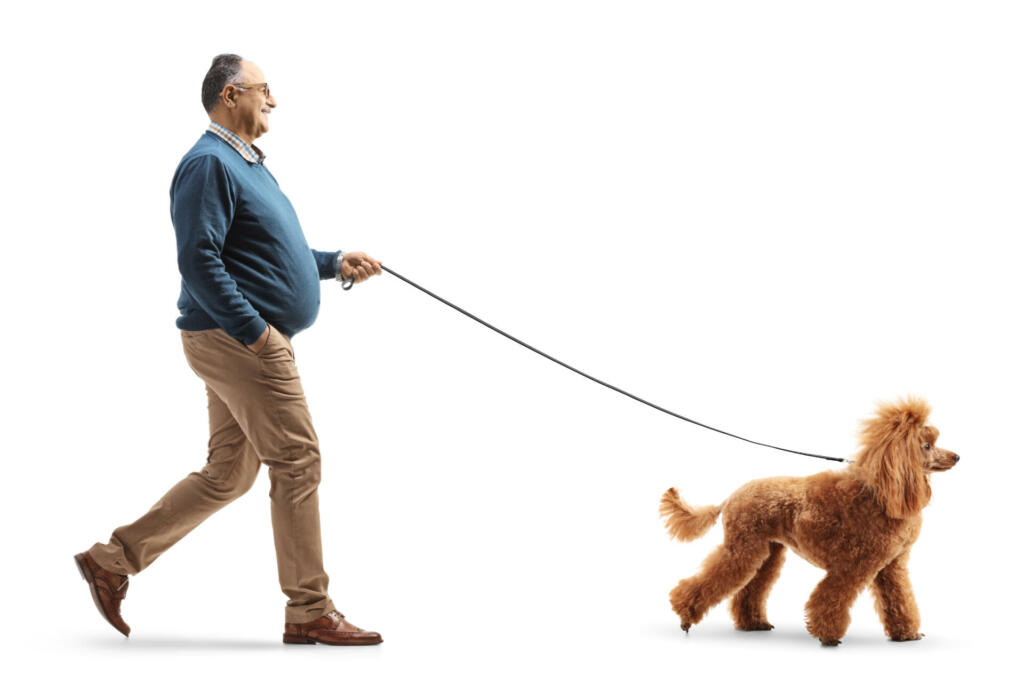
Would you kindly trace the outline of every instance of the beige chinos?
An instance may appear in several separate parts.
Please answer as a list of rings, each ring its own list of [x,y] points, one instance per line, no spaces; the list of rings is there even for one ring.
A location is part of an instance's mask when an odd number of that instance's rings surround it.
[[[200,471],[191,473],[167,492],[146,514],[131,524],[115,529],[109,543],[94,545],[88,552],[102,568],[120,574],[137,574],[212,514],[251,488],[262,462],[269,467],[272,520],[280,584],[288,600],[284,617],[287,623],[306,623],[335,609],[327,593],[328,577],[323,567],[317,487],[320,481],[320,452],[289,339],[272,326],[264,348],[257,354],[220,329],[181,332],[186,358],[193,371],[205,382],[209,401],[210,434],[207,463]]]

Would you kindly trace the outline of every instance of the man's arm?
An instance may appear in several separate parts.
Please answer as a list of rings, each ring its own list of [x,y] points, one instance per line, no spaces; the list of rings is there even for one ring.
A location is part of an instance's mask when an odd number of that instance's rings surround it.
[[[228,274],[221,255],[234,212],[234,197],[226,170],[216,157],[208,155],[191,159],[179,170],[171,191],[171,217],[175,230],[178,253],[178,266],[186,288],[204,310],[230,335],[247,345],[252,345],[267,332],[267,324],[239,290],[236,281]]]
[[[341,256],[342,252],[340,250],[331,252],[324,252],[313,249],[310,249],[316,262],[320,280],[335,279],[339,272]]]

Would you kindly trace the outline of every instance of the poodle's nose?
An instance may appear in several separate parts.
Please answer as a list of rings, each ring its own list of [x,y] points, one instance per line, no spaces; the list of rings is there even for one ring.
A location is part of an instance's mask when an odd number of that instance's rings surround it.
[[[957,454],[953,453],[952,456],[951,456],[954,463],[958,462],[960,460],[960,456]]]

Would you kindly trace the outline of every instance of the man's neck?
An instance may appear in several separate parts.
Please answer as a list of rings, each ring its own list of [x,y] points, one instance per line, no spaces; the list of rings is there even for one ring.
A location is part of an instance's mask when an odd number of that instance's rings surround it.
[[[210,120],[218,125],[222,126],[236,135],[248,145],[253,147],[255,138],[238,129],[225,117],[215,114],[211,114]]]

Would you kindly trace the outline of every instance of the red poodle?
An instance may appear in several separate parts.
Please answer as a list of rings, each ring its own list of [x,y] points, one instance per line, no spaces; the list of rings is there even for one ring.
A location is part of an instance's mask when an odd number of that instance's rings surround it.
[[[864,423],[861,438],[862,448],[853,463],[843,470],[823,472],[804,478],[780,477],[751,481],[739,489],[720,505],[695,508],[684,502],[673,488],[662,496],[660,510],[671,536],[681,541],[693,540],[706,532],[722,514],[725,540],[704,562],[699,574],[683,580],[670,592],[671,604],[685,631],[702,619],[710,608],[732,594],[731,613],[738,630],[771,630],[766,615],[766,598],[782,567],[786,547],[828,573],[811,594],[805,608],[808,631],[826,645],[838,645],[850,622],[850,609],[857,595],[870,584],[886,634],[894,641],[918,640],[920,619],[907,571],[908,552],[920,533],[923,509],[931,497],[929,474],[950,469],[960,460],[958,454],[935,447],[938,430],[926,422],[930,409],[921,399],[909,399],[880,406],[876,416]]]

